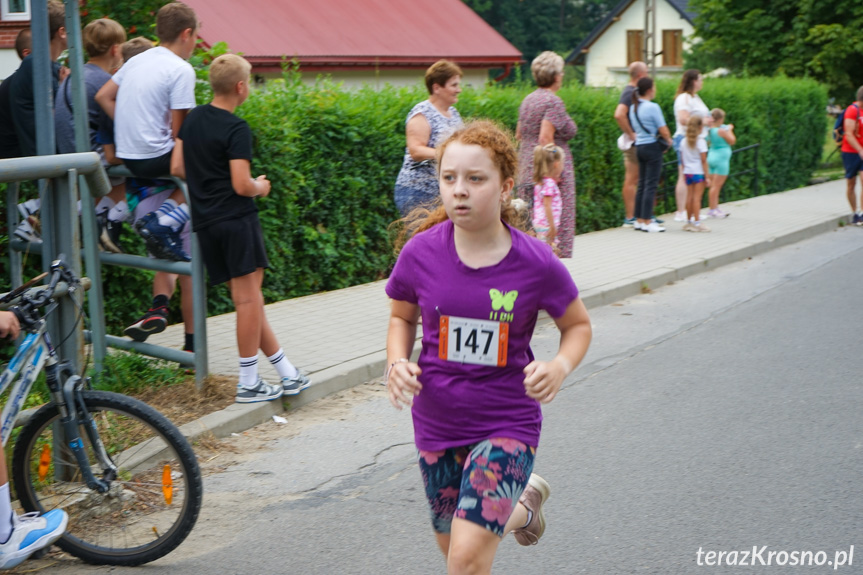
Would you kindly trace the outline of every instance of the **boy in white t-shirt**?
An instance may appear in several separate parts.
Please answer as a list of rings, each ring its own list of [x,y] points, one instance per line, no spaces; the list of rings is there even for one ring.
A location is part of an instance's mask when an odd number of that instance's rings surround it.
[[[198,23],[194,10],[184,4],[177,2],[164,5],[157,14],[156,32],[161,44],[130,59],[97,94],[96,99],[114,121],[116,154],[136,177],[153,179],[170,175],[170,161],[176,138],[184,118],[195,105],[195,73],[188,61],[196,46]],[[146,199],[153,210],[137,219],[134,226],[146,241],[148,250],[156,257],[179,261],[189,261],[189,210],[181,190],[170,187]],[[163,331],[167,325],[168,303],[178,278],[176,274],[156,272],[153,285],[153,304],[144,316],[125,330],[125,334],[138,341],[145,341],[149,335]],[[191,276],[180,276],[183,318],[186,326],[186,339],[184,350],[193,351],[192,291]]]

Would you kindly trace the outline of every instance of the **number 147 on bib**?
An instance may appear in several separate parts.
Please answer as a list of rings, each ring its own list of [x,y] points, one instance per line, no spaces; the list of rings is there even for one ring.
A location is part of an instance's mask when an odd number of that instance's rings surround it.
[[[508,333],[509,323],[450,316],[440,316],[440,332],[439,357],[444,360],[463,363],[504,367],[507,361]]]

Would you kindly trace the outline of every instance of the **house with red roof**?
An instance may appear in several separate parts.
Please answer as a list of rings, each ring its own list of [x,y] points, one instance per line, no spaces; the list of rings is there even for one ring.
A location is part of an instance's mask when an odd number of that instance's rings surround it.
[[[280,74],[284,62],[295,59],[304,78],[313,81],[319,74],[328,75],[347,86],[368,84],[378,88],[386,83],[394,85],[413,85],[421,80],[426,69],[437,60],[444,58],[456,62],[465,72],[463,83],[479,86],[488,81],[490,69],[502,69],[506,72],[523,59],[521,53],[460,0],[236,0],[181,0],[194,9],[201,23],[200,36],[207,47],[225,41],[233,52],[240,53],[252,63],[254,75],[271,78]]]

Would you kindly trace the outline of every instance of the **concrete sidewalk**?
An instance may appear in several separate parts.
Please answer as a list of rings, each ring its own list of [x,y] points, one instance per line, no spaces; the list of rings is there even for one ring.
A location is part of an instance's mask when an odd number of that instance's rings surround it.
[[[588,308],[611,303],[671,282],[826,232],[849,220],[844,179],[781,193],[728,203],[721,207],[732,215],[724,220],[705,220],[713,232],[698,234],[681,231],[682,225],[665,216],[666,233],[647,234],[620,227],[575,237],[573,259],[563,260],[573,277]],[[390,311],[382,281],[294,299],[267,305],[267,317],[291,362],[310,373],[313,385],[298,396],[287,398],[285,405],[291,408],[301,406],[324,396],[381,377],[386,363],[385,341]],[[192,436],[209,431],[221,437],[265,421],[285,407],[277,401],[263,404],[235,405],[184,426],[183,433]],[[207,319],[210,372],[232,376],[238,372],[235,333],[235,314],[231,313]],[[176,324],[149,341],[163,345],[175,345],[183,341],[182,324]],[[263,377],[275,380],[275,373],[262,357]]]

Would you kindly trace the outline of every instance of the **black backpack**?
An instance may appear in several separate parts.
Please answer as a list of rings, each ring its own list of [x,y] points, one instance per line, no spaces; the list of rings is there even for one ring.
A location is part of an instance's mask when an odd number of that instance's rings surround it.
[[[845,114],[848,110],[846,108],[838,117],[834,124],[833,133],[833,137],[837,144],[842,144],[845,132],[844,129],[844,124]],[[850,105],[857,109],[858,121],[860,117],[860,110],[856,103]]]

